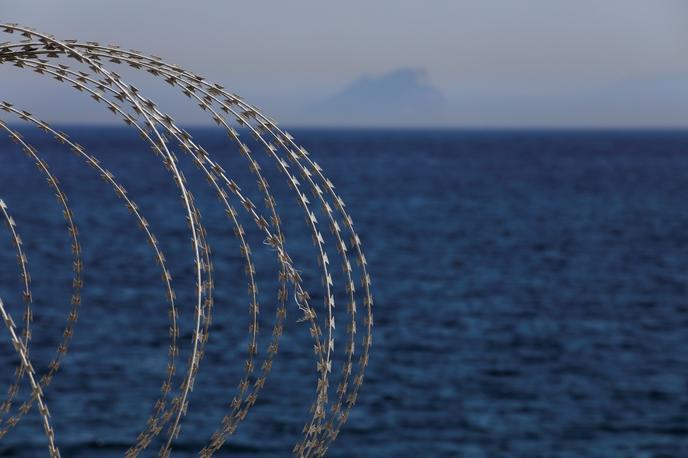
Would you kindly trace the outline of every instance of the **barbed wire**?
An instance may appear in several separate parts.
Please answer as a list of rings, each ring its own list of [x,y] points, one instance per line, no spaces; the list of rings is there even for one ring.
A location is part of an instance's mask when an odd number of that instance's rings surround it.
[[[270,373],[284,327],[289,297],[293,297],[303,322],[307,322],[316,358],[317,381],[310,419],[304,426],[302,438],[292,449],[296,457],[322,457],[338,435],[356,401],[368,363],[372,343],[373,307],[370,278],[360,239],[343,202],[319,166],[288,132],[243,99],[191,72],[138,51],[73,40],[63,40],[14,24],[1,24],[3,33],[21,35],[21,40],[0,43],[0,64],[9,64],[72,86],[109,110],[138,133],[164,165],[178,189],[194,252],[195,291],[193,329],[188,359],[181,381],[176,377],[179,353],[179,312],[170,271],[160,245],[149,224],[120,182],[86,149],[35,116],[7,102],[0,102],[0,110],[48,133],[67,146],[109,184],[136,220],[152,249],[165,289],[170,322],[167,372],[147,423],[125,455],[136,457],[165,431],[159,455],[168,457],[188,409],[188,399],[199,372],[211,328],[214,285],[212,257],[205,226],[174,151],[175,147],[190,158],[213,190],[230,221],[243,258],[250,301],[247,355],[235,395],[228,396],[227,413],[199,454],[207,458],[219,451],[254,405]],[[81,301],[83,266],[78,233],[67,197],[36,150],[2,119],[0,127],[33,160],[57,196],[72,240],[73,266],[73,289],[70,309],[61,343],[45,374],[37,382],[30,358],[31,292],[27,258],[13,220],[0,200],[0,208],[10,231],[18,259],[26,311],[21,338],[11,317],[0,301],[0,310],[20,362],[6,400],[0,406],[0,420],[13,411],[13,401],[26,374],[33,394],[6,421],[0,421],[0,439],[28,413],[33,403],[38,403],[48,441],[50,457],[60,456],[43,393],[57,372],[72,339]],[[265,215],[211,155],[138,89],[104,64],[124,65],[160,78],[198,105],[226,133],[246,161],[265,202]],[[233,124],[247,131],[273,162],[290,187],[305,217],[306,229],[312,237],[322,284],[323,316],[319,316],[299,271],[286,248],[286,237],[274,194],[258,160]],[[235,199],[260,232],[279,264],[275,319],[264,357],[258,362],[259,306],[256,267],[246,232],[231,201]],[[335,295],[344,297],[348,322],[340,377],[333,375],[335,348]],[[335,249],[341,265],[341,276],[345,295],[337,292],[330,248]],[[330,234],[326,239],[315,211],[323,215]],[[362,302],[364,313],[358,313]]]

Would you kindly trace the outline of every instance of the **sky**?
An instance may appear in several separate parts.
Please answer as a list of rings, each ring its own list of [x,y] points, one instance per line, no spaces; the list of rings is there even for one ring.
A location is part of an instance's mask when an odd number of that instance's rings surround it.
[[[443,117],[432,119],[432,123],[445,126],[488,127],[625,127],[688,127],[688,3],[684,0],[481,0],[477,1],[449,0],[350,0],[343,2],[304,0],[278,1],[186,1],[0,0],[0,21],[20,23],[60,37],[117,44],[163,57],[221,84],[259,106],[285,124],[307,123],[307,108],[333,96],[361,77],[383,75],[401,68],[423,69],[429,80],[446,98]],[[110,115],[83,109],[81,101],[61,107],[58,114],[49,96],[59,97],[51,80],[35,80],[20,72],[0,67],[0,98],[45,113],[46,117],[70,121],[108,121]],[[196,113],[174,117],[189,122],[202,122]],[[397,121],[392,112],[384,124],[394,125]],[[11,38],[0,36],[0,43]],[[405,121],[423,123],[422,119]]]

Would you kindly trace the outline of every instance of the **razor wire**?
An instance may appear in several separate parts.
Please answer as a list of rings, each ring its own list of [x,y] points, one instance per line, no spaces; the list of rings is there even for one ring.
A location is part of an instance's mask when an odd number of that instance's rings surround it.
[[[69,85],[103,106],[140,135],[163,164],[177,188],[193,246],[195,279],[193,333],[182,379],[175,377],[179,363],[179,308],[167,260],[149,222],[118,179],[85,148],[34,115],[6,101],[0,101],[0,109],[14,120],[22,121],[45,132],[64,145],[107,182],[132,215],[151,248],[161,273],[170,320],[167,372],[147,423],[125,455],[136,458],[159,436],[163,437],[158,456],[169,457],[189,406],[188,399],[199,372],[211,326],[215,288],[211,250],[194,195],[178,163],[177,150],[189,157],[206,179],[227,216],[242,255],[250,299],[247,355],[235,394],[228,396],[226,414],[199,454],[207,458],[218,452],[245,418],[264,387],[278,351],[290,296],[308,327],[313,342],[317,379],[310,420],[304,425],[302,437],[292,450],[296,457],[323,457],[347,420],[362,385],[372,343],[373,305],[370,277],[360,238],[355,231],[352,219],[332,183],[304,148],[296,144],[294,138],[256,108],[226,89],[176,65],[165,63],[161,58],[98,43],[63,40],[14,24],[1,24],[3,33],[20,35],[21,40],[0,43],[0,64],[12,65]],[[81,300],[84,269],[79,234],[67,196],[37,150],[2,118],[0,128],[34,162],[59,200],[72,244],[73,264],[73,289],[65,328],[55,356],[43,373],[36,373],[30,359],[31,323],[33,314],[28,261],[16,224],[3,200],[0,207],[15,249],[22,283],[25,311],[21,333],[1,301],[0,311],[19,361],[12,386],[0,408],[0,439],[21,420],[36,402],[42,418],[51,458],[60,456],[44,393],[58,372],[75,331]],[[204,110],[218,127],[224,130],[248,165],[265,203],[264,214],[206,149],[138,89],[108,67],[121,64],[160,78]],[[234,125],[244,129],[272,160],[296,198],[316,250],[317,266],[322,284],[323,307],[316,307],[292,258],[287,251],[285,231],[271,187],[252,150]],[[252,220],[279,264],[276,310],[271,339],[260,361],[258,344],[260,308],[254,256],[239,215],[239,210]],[[347,321],[341,375],[337,376],[333,370],[335,351],[335,296],[341,296],[346,304]],[[341,267],[341,282],[346,294],[336,293],[334,261],[328,254],[328,246],[336,249]],[[24,379],[28,377],[32,395],[18,407],[14,400]],[[324,223],[317,218],[315,207],[324,215]],[[324,226],[330,234],[326,240]]]

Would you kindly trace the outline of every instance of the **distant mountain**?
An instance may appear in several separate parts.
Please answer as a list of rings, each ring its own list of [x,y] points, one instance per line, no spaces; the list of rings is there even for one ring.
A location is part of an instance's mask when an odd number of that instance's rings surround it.
[[[418,125],[433,124],[441,121],[445,113],[445,98],[441,92],[429,82],[428,74],[422,69],[403,68],[380,76],[366,76],[357,80],[335,95],[313,106],[308,110],[307,115],[314,122],[320,124],[336,123],[350,125],[398,125],[411,124]]]

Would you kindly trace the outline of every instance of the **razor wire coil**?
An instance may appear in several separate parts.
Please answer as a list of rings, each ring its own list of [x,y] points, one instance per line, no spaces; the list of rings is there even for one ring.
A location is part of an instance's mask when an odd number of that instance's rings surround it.
[[[150,246],[159,269],[169,311],[169,344],[167,372],[147,423],[125,455],[134,458],[147,449],[158,435],[163,438],[159,456],[169,456],[188,408],[190,393],[198,376],[211,327],[215,284],[211,251],[195,198],[178,163],[175,151],[188,155],[212,188],[229,219],[244,262],[250,303],[249,345],[243,373],[220,424],[198,454],[207,458],[218,452],[248,414],[264,387],[279,347],[289,300],[292,296],[312,339],[318,377],[310,420],[304,425],[301,440],[292,448],[295,457],[323,456],[339,433],[357,399],[369,359],[373,322],[371,282],[360,238],[354,230],[353,221],[331,182],[305,149],[296,144],[294,138],[257,109],[223,87],[154,56],[91,42],[63,40],[14,24],[2,24],[2,32],[21,36],[21,40],[0,43],[0,64],[11,65],[69,85],[104,106],[145,140],[169,173],[178,190],[193,247],[195,278],[193,332],[183,378],[175,377],[179,364],[179,307],[168,262],[150,224],[118,179],[81,145],[27,111],[8,102],[0,101],[0,110],[47,133],[66,146],[107,183],[130,212]],[[73,279],[70,308],[58,350],[45,371],[37,373],[30,358],[32,303],[28,258],[10,208],[0,199],[0,211],[9,231],[17,256],[25,308],[21,332],[0,299],[0,314],[20,362],[5,400],[0,405],[0,441],[37,404],[52,458],[60,456],[44,393],[58,372],[75,331],[80,308],[84,266],[79,234],[69,200],[38,151],[2,118],[0,128],[34,162],[57,197],[71,241]],[[214,158],[166,113],[105,64],[124,65],[160,78],[207,112],[215,124],[226,132],[248,164],[266,205],[264,214]],[[322,285],[323,306],[320,316],[287,248],[285,232],[270,185],[252,151],[233,124],[247,131],[275,164],[296,198],[315,246]],[[260,309],[255,260],[238,212],[250,218],[279,263],[276,309],[271,338],[262,360],[258,360],[258,316]],[[332,374],[335,351],[335,296],[344,297],[348,322],[340,378]],[[337,250],[345,294],[337,294],[328,245]],[[27,378],[32,392],[30,399],[17,406],[14,398]],[[317,219],[315,205],[325,217],[325,225]],[[322,226],[328,226],[331,240],[325,238]]]

